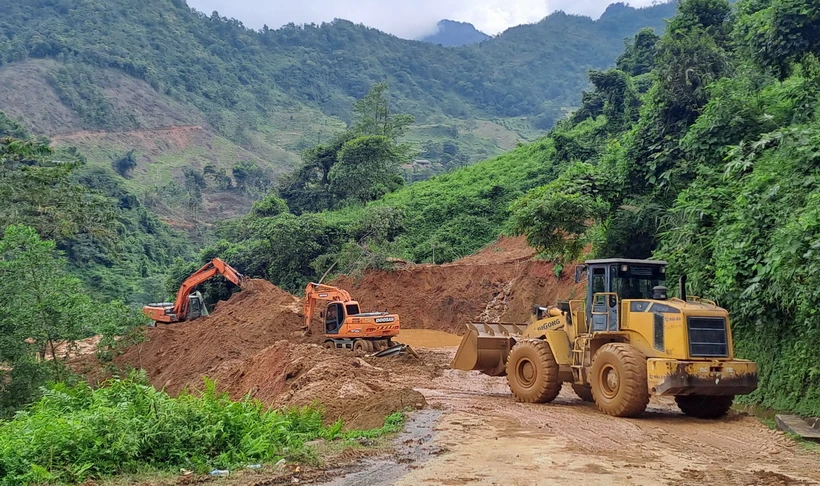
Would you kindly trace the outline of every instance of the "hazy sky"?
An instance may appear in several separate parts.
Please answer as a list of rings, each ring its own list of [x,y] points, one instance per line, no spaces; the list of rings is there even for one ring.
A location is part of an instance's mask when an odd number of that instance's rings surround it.
[[[209,14],[215,10],[223,16],[237,18],[250,28],[259,28],[265,24],[274,29],[288,23],[319,23],[337,18],[342,18],[377,28],[405,38],[417,38],[433,32],[438,19],[449,19],[473,23],[479,30],[492,35],[518,24],[536,22],[556,10],[585,15],[597,18],[613,0],[187,0],[190,6]],[[638,7],[652,4],[652,0],[628,0],[629,4]]]

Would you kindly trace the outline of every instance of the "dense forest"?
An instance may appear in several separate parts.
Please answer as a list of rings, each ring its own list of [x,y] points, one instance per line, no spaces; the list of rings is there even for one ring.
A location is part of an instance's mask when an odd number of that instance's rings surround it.
[[[381,81],[389,83],[391,108],[414,116],[417,122],[402,139],[413,146],[416,158],[432,164],[408,164],[402,174],[407,182],[422,180],[509,151],[520,141],[534,140],[577,105],[577,93],[587,85],[587,70],[611,67],[625,40],[646,26],[660,33],[675,9],[671,2],[637,10],[622,3],[611,5],[599,20],[557,12],[535,24],[515,27],[482,43],[451,48],[420,41],[409,41],[343,19],[319,25],[288,25],[274,29],[250,30],[239,21],[193,10],[182,0],[116,1],[26,0],[9,4],[0,20],[0,109],[35,133],[51,137],[58,146],[78,146],[92,167],[106,167],[128,155],[129,171],[121,182],[148,207],[200,240],[210,223],[240,215],[270,187],[270,182],[294,168],[302,151],[329,138],[352,119],[351,105]],[[247,186],[239,177],[250,172],[261,175],[257,184]],[[179,127],[195,131],[180,134]]]
[[[399,189],[373,201],[344,204],[342,208],[329,211],[320,184],[270,195],[280,214],[251,213],[240,223],[228,223],[220,234],[225,238],[203,251],[202,259],[218,254],[293,291],[332,267],[334,272],[357,273],[366,268],[390,268],[390,255],[418,262],[449,261],[471,253],[503,232],[522,234],[546,257],[563,263],[587,256],[655,257],[669,260],[673,276],[687,274],[694,293],[716,299],[732,313],[738,353],[761,364],[761,386],[748,400],[771,407],[817,415],[820,395],[817,315],[818,193],[820,81],[820,16],[807,0],[746,0],[733,6],[724,0],[688,0],[681,3],[664,36],[644,29],[629,43],[613,69],[590,72],[591,89],[582,94],[582,107],[539,140],[495,159]],[[321,179],[315,160],[307,157],[303,167]],[[265,229],[238,232],[236,227]]]
[[[133,125],[134,121],[113,112],[95,92],[93,80],[79,65],[111,67],[149,82],[156,90],[197,106],[222,133],[241,136],[241,131],[262,122],[268,110],[293,100],[313,105],[325,113],[350,120],[350,102],[365,95],[374,82],[386,81],[395,87],[397,108],[420,117],[438,113],[459,117],[474,114],[505,116],[533,116],[548,112],[554,116],[562,106],[571,106],[588,69],[610,66],[625,39],[644,27],[663,28],[663,19],[671,15],[674,7],[666,4],[639,10],[618,3],[611,6],[598,21],[558,12],[533,25],[515,27],[483,44],[449,49],[423,42],[403,40],[370,28],[342,20],[320,25],[288,25],[278,29],[248,30],[238,20],[192,11],[183,0],[117,1],[26,0],[9,5],[0,21],[0,64],[35,58],[51,58],[66,62],[68,66],[54,82],[81,114],[87,127],[106,128]]]

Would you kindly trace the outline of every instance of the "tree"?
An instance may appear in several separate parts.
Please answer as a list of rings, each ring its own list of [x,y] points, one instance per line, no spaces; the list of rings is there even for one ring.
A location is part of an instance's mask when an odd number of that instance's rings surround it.
[[[278,214],[288,213],[288,207],[285,201],[273,194],[270,194],[261,200],[254,203],[251,210],[251,214],[255,217],[261,218],[277,216]]]
[[[751,57],[762,67],[770,70],[782,80],[790,74],[792,64],[800,61],[807,55],[817,55],[820,51],[820,13],[815,2],[811,0],[774,0],[770,2],[745,2],[741,8],[744,14],[739,22],[737,32],[738,40],[746,46],[747,55]]]
[[[325,229],[320,220],[314,215],[294,216],[290,214],[281,214],[277,216],[253,220],[250,225],[254,238],[264,241],[263,254],[256,256],[264,258],[267,264],[267,278],[286,290],[294,292],[301,290],[311,278],[315,278],[312,262],[327,249],[328,241],[325,235]]]
[[[101,304],[95,302],[85,293],[80,280],[66,272],[65,261],[58,253],[54,242],[41,239],[33,228],[20,225],[12,225],[6,228],[0,243],[0,318],[0,362],[10,366],[10,370],[0,368],[0,414],[13,410],[30,400],[47,378],[66,379],[67,371],[63,363],[64,355],[58,351],[58,345],[71,343],[106,328],[115,327],[118,331],[141,322],[122,304]]]
[[[617,69],[621,70],[633,76],[636,76],[648,73],[652,70],[655,64],[656,48],[660,37],[654,33],[653,29],[645,28],[636,34],[632,42],[626,44],[625,52],[617,59]]]
[[[60,242],[78,234],[88,234],[103,240],[113,238],[117,226],[115,222],[116,215],[110,202],[107,198],[75,182],[73,178],[77,170],[84,165],[84,159],[75,152],[55,152],[45,142],[8,139],[0,139],[0,228],[16,223],[22,223],[34,227],[42,237]]]
[[[385,136],[362,136],[345,143],[338,155],[338,161],[330,172],[331,191],[336,194],[342,199],[351,198],[357,199],[363,203],[377,198],[393,189],[398,175],[397,168],[400,162],[401,155],[396,153],[395,145]]]
[[[409,126],[414,123],[414,116],[407,114],[392,115],[386,95],[388,84],[384,82],[375,85],[364,98],[355,102],[353,106],[354,120],[351,129],[353,133],[360,135],[383,136],[395,141],[406,132]]]
[[[27,130],[18,122],[10,118],[4,113],[0,111],[0,138],[5,138],[7,137],[21,139],[25,139],[29,137]]]
[[[132,149],[122,156],[115,158],[112,162],[112,168],[124,178],[129,178],[133,170],[137,165],[135,154],[135,150]]]
[[[601,222],[607,215],[609,208],[598,185],[594,167],[588,164],[577,163],[570,167],[561,177],[550,183],[532,191],[512,205],[512,221],[516,233],[526,235],[529,244],[540,251],[570,261],[578,258],[584,248],[590,241],[589,231],[593,224]]]

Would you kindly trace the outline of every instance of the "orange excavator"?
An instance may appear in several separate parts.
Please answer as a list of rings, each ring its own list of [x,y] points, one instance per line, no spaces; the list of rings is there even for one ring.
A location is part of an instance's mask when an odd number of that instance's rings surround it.
[[[215,258],[195,272],[184,281],[177,293],[176,301],[172,303],[154,303],[143,307],[143,313],[155,323],[174,323],[197,318],[208,314],[201,295],[193,292],[198,285],[218,275],[222,275],[236,285],[242,286],[246,278],[219,258]]]
[[[358,350],[368,353],[385,351],[395,347],[392,338],[399,334],[400,326],[399,315],[383,312],[361,313],[359,303],[345,290],[319,283],[309,283],[305,290],[304,312],[306,333],[308,332],[315,308],[320,301],[329,302],[320,317],[324,320],[325,330],[324,348],[337,349],[335,348]]]

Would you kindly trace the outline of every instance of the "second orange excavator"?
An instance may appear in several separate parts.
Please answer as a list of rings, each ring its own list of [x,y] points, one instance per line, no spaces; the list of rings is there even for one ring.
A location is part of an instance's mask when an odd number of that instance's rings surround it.
[[[320,283],[309,283],[305,290],[304,312],[306,332],[308,331],[318,302],[323,301],[329,302],[320,316],[324,320],[325,336],[324,347],[331,349],[337,348],[359,350],[369,353],[374,351],[378,352],[395,346],[391,339],[399,334],[400,322],[398,315],[385,312],[377,312],[361,313],[358,301],[353,300],[348,291]]]
[[[245,277],[225,262],[218,258],[214,259],[202,267],[186,279],[178,290],[175,302],[171,303],[154,303],[143,307],[143,313],[156,323],[174,323],[194,319],[208,314],[201,296],[193,292],[198,285],[220,274],[236,285],[242,286],[245,281]]]

